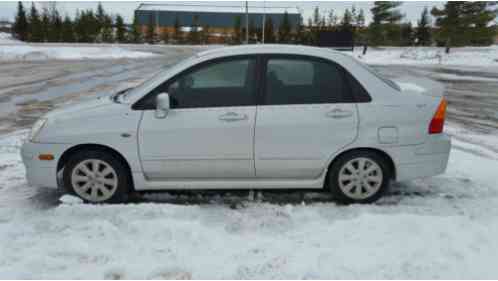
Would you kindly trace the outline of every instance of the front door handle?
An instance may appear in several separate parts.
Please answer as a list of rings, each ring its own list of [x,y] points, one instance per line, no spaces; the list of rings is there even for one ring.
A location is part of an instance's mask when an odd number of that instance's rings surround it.
[[[336,108],[326,113],[326,116],[330,118],[338,119],[350,117],[353,115],[353,112],[348,110],[343,110],[339,108]]]
[[[245,120],[248,118],[246,114],[241,114],[234,112],[229,112],[219,116],[219,120],[230,122],[235,121],[240,121]]]

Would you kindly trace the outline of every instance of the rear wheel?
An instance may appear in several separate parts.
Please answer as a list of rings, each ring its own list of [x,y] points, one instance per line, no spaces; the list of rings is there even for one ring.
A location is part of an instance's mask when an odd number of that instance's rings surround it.
[[[114,203],[126,201],[129,190],[130,182],[128,172],[123,163],[116,157],[108,153],[96,150],[97,151],[82,151],[75,154],[68,162],[65,168],[63,177],[65,186],[68,187],[68,190],[86,202],[95,203]]]
[[[391,176],[391,172],[388,165],[383,157],[372,151],[364,151],[360,150],[351,152],[341,156],[334,163],[329,171],[328,181],[328,185],[332,193],[337,200],[343,203],[370,203],[376,201],[384,194],[388,187]]]

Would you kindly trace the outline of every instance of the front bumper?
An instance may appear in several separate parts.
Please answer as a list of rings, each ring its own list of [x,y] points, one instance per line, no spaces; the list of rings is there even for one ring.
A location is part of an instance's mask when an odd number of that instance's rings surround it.
[[[59,144],[43,144],[26,141],[21,148],[21,155],[26,171],[26,177],[29,185],[32,186],[52,188],[58,188],[57,179],[57,164],[60,157],[67,147],[67,145]],[[54,154],[54,159],[49,161],[45,160],[46,161],[39,160],[38,157],[41,154]]]
[[[423,144],[412,147],[409,152],[405,152],[397,155],[398,156],[396,176],[397,181],[409,180],[433,176],[444,173],[446,169],[449,157],[451,146],[451,141],[449,136],[445,134],[430,135],[428,141]]]

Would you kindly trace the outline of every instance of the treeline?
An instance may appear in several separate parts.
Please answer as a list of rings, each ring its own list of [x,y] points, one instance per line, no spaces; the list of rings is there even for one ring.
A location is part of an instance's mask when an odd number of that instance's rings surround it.
[[[125,24],[122,16],[118,15],[113,16],[106,13],[100,3],[95,12],[91,9],[81,11],[77,11],[76,15],[73,19],[66,14],[63,18],[57,9],[56,2],[51,2],[39,11],[35,4],[32,3],[28,13],[22,3],[19,2],[16,16],[12,31],[14,37],[22,41],[35,42],[84,42],[88,43],[101,42],[111,43],[116,42],[126,42],[133,41],[133,33],[128,31]]]
[[[447,1],[442,9],[434,7],[430,10],[426,7],[421,14],[415,28],[400,11],[401,2],[383,1],[376,1],[371,9],[372,21],[367,26],[363,9],[358,10],[353,6],[345,10],[342,15],[335,14],[334,10],[321,11],[317,6],[305,25],[302,21],[296,27],[290,23],[288,13],[284,14],[281,22],[275,23],[268,16],[264,26],[264,43],[286,43],[316,45],[319,34],[324,31],[344,31],[353,32],[356,44],[366,44],[374,46],[429,46],[434,45],[450,47],[470,45],[474,46],[489,45],[493,43],[497,32],[495,20],[497,15],[496,2]],[[43,8],[40,13],[32,2],[30,11],[26,12],[20,1],[13,29],[13,35],[21,41],[42,42],[89,42],[150,43],[199,44],[210,43],[211,32],[209,26],[201,26],[196,15],[186,31],[180,21],[176,18],[172,29],[157,29],[154,17],[150,18],[143,31],[135,16],[132,26],[127,26],[120,15],[111,16],[105,12],[100,2],[96,11],[90,10],[79,11],[73,20],[67,15],[62,18],[55,5]],[[233,27],[234,32],[216,35],[215,43],[240,44],[246,41],[246,30],[241,17],[235,17]],[[250,43],[263,41],[263,31],[250,18],[248,29]]]
[[[411,23],[407,22],[403,22],[404,15],[398,9],[402,2],[376,1],[373,8],[371,10],[373,19],[368,28],[368,43],[371,45],[392,45],[397,46],[416,45],[429,46],[435,44],[439,46],[445,46],[449,49],[452,46],[480,46],[492,44],[497,34],[497,29],[495,21],[497,15],[496,2],[492,1],[487,2],[459,1],[449,1],[445,3],[444,7],[440,9],[435,7],[430,11],[426,7],[422,12],[416,28],[412,27]]]

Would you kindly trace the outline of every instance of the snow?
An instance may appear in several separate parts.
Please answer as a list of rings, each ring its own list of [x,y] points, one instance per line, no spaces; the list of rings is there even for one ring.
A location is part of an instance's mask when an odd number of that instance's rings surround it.
[[[386,47],[378,48],[372,47],[368,48],[366,55],[362,55],[362,48],[359,47],[355,48],[354,52],[349,54],[362,61],[369,64],[385,65],[396,64],[431,65],[469,66],[498,66],[498,46],[494,45],[489,47],[470,47],[452,48],[449,55],[444,53],[444,48],[432,47]]]
[[[39,44],[31,46],[26,44],[22,45],[0,45],[0,61],[12,61],[17,60],[32,61],[47,60],[51,59],[62,60],[101,59],[141,58],[147,58],[157,55],[153,53],[129,50],[116,46],[83,47],[83,46],[46,46]]]
[[[19,152],[22,137],[28,132],[21,131],[0,137],[0,242],[0,277],[10,279],[103,279],[177,279],[336,279],[394,278],[411,279],[469,279],[495,278],[498,273],[495,263],[498,257],[498,176],[495,171],[498,164],[497,136],[472,133],[450,124],[445,131],[462,137],[455,139],[446,173],[436,177],[394,184],[390,193],[377,204],[341,206],[331,202],[326,194],[304,196],[297,200],[288,200],[285,194],[277,195],[279,202],[271,202],[268,192],[245,195],[176,195],[172,193],[152,195],[142,202],[117,205],[92,205],[80,204],[70,196],[62,197],[55,191],[27,186]],[[235,204],[226,204],[227,200],[235,200]],[[200,203],[188,203],[198,199]]]
[[[20,44],[24,43],[20,41],[13,38],[12,38],[11,34],[3,32],[0,32],[0,45],[9,44]]]

